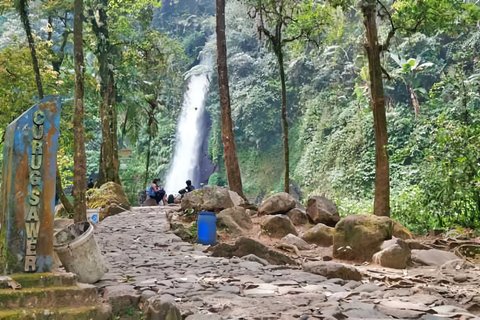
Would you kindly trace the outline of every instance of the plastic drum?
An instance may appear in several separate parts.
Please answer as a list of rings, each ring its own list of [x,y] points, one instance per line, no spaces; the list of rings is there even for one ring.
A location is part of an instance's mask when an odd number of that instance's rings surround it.
[[[216,221],[217,219],[214,212],[209,212],[203,211],[199,213],[197,223],[197,234],[198,238],[197,242],[202,244],[209,245],[213,245],[217,244],[216,239]]]

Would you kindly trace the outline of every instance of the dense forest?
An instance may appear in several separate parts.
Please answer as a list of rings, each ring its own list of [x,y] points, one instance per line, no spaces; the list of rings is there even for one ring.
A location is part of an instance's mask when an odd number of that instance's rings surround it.
[[[384,179],[389,192],[390,216],[415,232],[423,233],[431,229],[460,228],[477,228],[480,223],[480,6],[468,0],[334,1],[301,0],[231,0],[226,3],[225,15],[228,74],[232,121],[244,193],[252,203],[285,189],[303,202],[313,195],[325,195],[334,201],[342,215],[374,212],[375,183],[378,130],[377,103],[383,104],[388,140],[384,157],[388,162]],[[172,0],[154,1],[84,0],[83,20],[85,139],[88,178],[102,179],[99,169],[105,115],[100,114],[109,89],[110,128],[114,128],[119,151],[119,178],[133,206],[137,204],[138,194],[154,178],[165,179],[171,164],[175,145],[175,133],[189,78],[198,73],[208,72],[210,81],[206,101],[209,116],[208,157],[218,170],[210,176],[209,183],[224,186],[229,184],[225,167],[217,65],[199,65],[202,56],[217,57],[215,0]],[[8,124],[39,100],[38,82],[32,65],[31,42],[25,34],[25,16],[31,27],[44,94],[59,94],[62,98],[62,117],[58,165],[64,189],[72,186],[74,167],[74,104],[73,1],[43,0],[4,0],[0,5],[0,138]],[[380,58],[377,70],[370,69],[376,53]]]

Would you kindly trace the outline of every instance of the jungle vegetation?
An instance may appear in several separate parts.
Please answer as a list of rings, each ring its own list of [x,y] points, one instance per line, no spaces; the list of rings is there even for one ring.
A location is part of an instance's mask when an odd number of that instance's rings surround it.
[[[384,0],[330,1],[308,0],[227,0],[225,6],[226,73],[228,68],[229,106],[241,180],[239,187],[252,203],[274,193],[288,191],[302,201],[313,195],[325,195],[335,201],[341,214],[372,213],[390,216],[419,234],[432,229],[479,228],[480,222],[480,7],[471,0]],[[148,180],[165,177],[173,154],[176,126],[190,70],[197,65],[201,54],[217,55],[215,14],[218,4],[213,0],[83,0],[82,34],[84,65],[74,62],[74,1],[42,0],[2,0],[0,7],[0,140],[8,124],[37,101],[41,95],[57,94],[62,97],[62,117],[58,165],[63,187],[72,187],[74,171],[74,118],[75,67],[83,74],[84,143],[86,156],[86,175],[102,181],[120,181],[133,206]],[[211,184],[228,185],[222,134],[222,116],[218,74],[212,71],[206,106],[212,122],[209,138],[209,157],[220,169],[209,178]],[[30,21],[31,37],[25,35],[25,16]],[[32,42],[37,56],[36,63],[32,59]]]

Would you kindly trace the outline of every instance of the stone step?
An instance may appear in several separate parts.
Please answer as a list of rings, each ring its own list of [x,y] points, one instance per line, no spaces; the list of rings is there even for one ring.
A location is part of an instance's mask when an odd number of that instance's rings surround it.
[[[9,310],[24,309],[30,309],[41,308],[46,309],[70,307],[90,306],[94,306],[98,304],[98,296],[96,286],[80,283],[75,286],[65,287],[28,288],[23,288],[19,290],[7,289],[0,289],[0,310],[11,309]]]
[[[60,287],[64,286],[67,287],[75,286],[77,283],[77,276],[72,273],[60,273],[56,274],[50,273],[22,273],[20,274],[14,274],[6,276],[0,276],[0,289],[8,289],[13,287],[9,284],[13,279],[16,283],[20,284],[22,289],[33,288]]]
[[[31,309],[1,310],[0,311],[0,319],[5,320],[20,320],[18,319],[27,320],[108,320],[112,319],[112,314],[110,308],[104,305],[97,305],[99,306],[79,307],[69,307],[53,309],[43,309],[39,308]]]

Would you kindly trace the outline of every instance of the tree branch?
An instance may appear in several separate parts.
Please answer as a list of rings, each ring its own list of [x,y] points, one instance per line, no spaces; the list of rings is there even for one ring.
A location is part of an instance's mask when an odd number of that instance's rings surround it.
[[[391,80],[391,78],[387,71],[382,67],[381,66],[382,73],[385,74],[385,75],[390,82]]]
[[[5,69],[7,72],[8,73],[16,79],[18,78],[18,76],[10,71],[9,72],[8,68],[5,68]]]
[[[390,13],[383,3],[379,0],[377,0],[377,2],[388,16],[389,21],[391,25],[391,29],[384,44],[380,45],[379,48],[380,52],[387,51],[389,47],[391,39],[393,38],[397,29],[394,25],[392,18]]]

